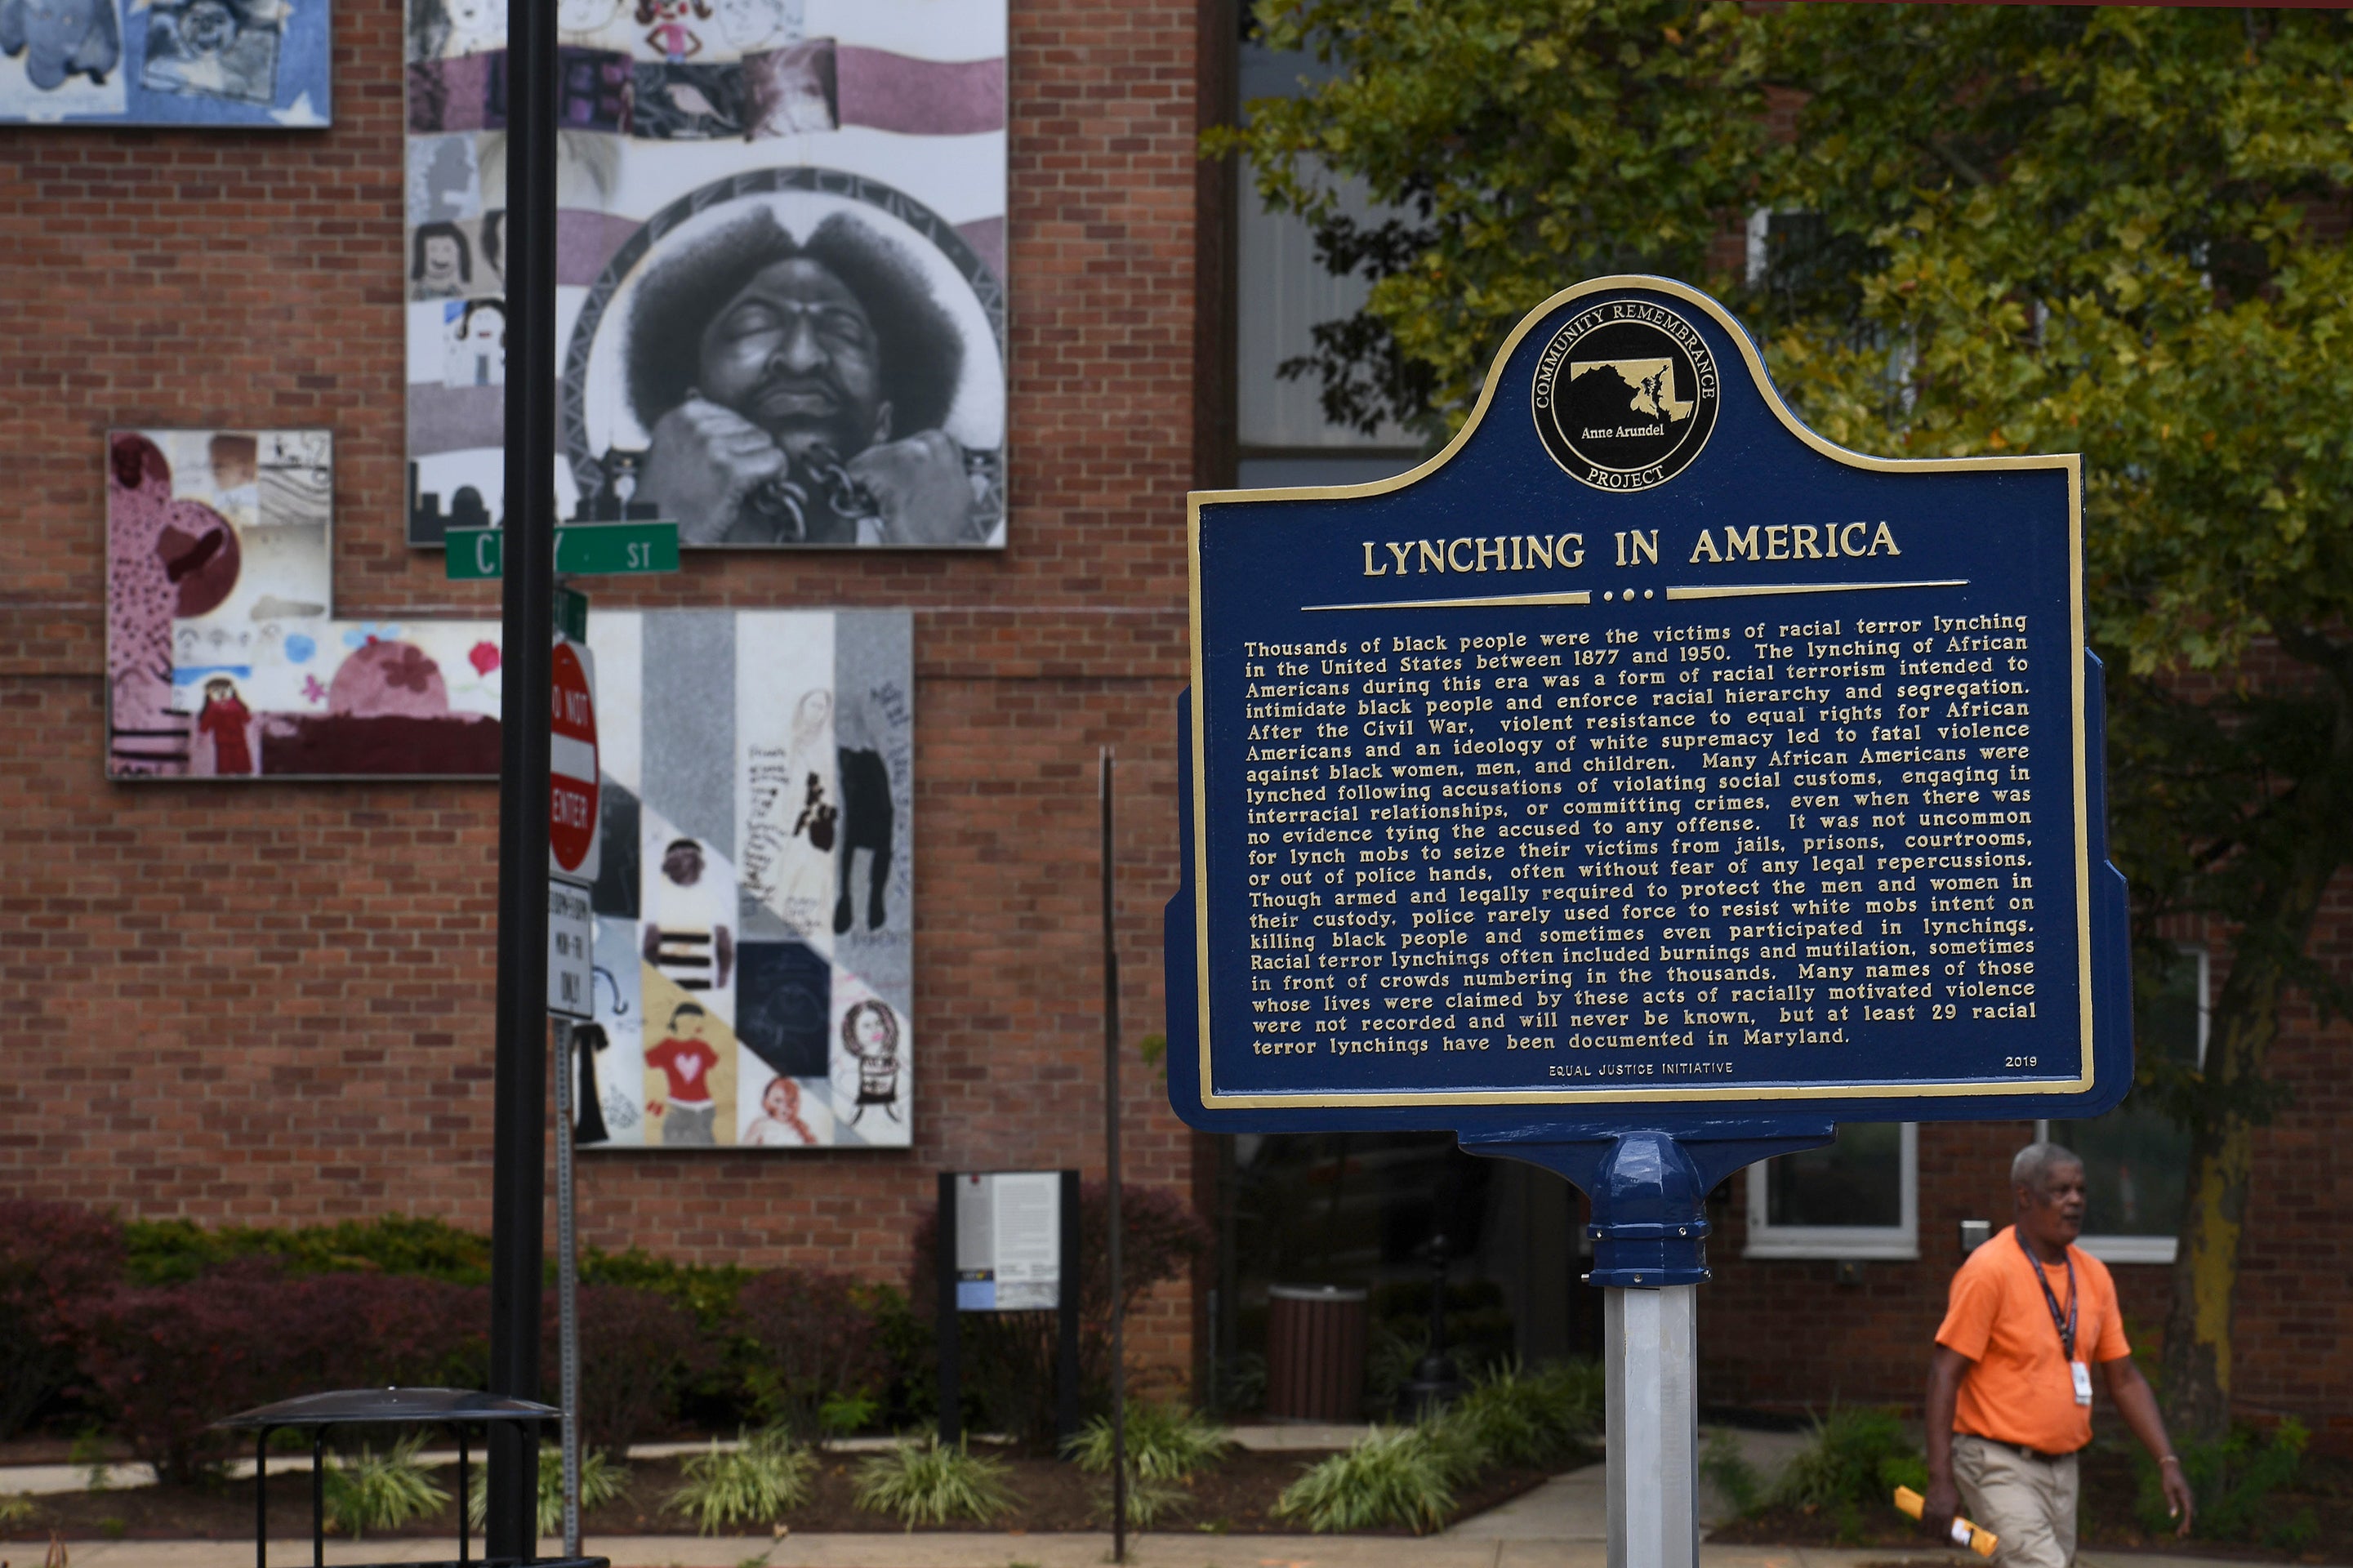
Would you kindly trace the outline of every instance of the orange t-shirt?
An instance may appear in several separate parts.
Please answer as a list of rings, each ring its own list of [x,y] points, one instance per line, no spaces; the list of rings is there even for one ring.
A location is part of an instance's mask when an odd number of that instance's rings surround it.
[[[1959,1385],[1954,1430],[2053,1453],[2073,1452],[2091,1439],[2090,1408],[2075,1403],[2072,1373],[2046,1301],[2012,1227],[2006,1227],[1971,1253],[1952,1280],[1947,1311],[1935,1341],[1972,1361]],[[2076,1310],[2076,1358],[2088,1362],[2106,1363],[2129,1354],[2111,1276],[2102,1262],[2073,1246],[2068,1250],[2081,1300]],[[2068,1269],[2066,1264],[2042,1265],[2063,1319],[2068,1308]]]

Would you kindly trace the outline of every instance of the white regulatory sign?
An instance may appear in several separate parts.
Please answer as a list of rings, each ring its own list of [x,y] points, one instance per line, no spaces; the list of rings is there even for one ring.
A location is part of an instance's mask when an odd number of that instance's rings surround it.
[[[594,919],[589,889],[563,881],[549,881],[549,936],[546,1006],[551,1014],[585,1021],[592,1016]]]

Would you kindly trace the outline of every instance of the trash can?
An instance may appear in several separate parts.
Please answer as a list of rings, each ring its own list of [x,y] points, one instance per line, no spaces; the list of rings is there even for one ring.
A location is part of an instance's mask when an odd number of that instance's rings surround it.
[[[1307,1422],[1354,1423],[1361,1418],[1369,1318],[1367,1292],[1360,1288],[1270,1286],[1267,1413],[1271,1419]]]

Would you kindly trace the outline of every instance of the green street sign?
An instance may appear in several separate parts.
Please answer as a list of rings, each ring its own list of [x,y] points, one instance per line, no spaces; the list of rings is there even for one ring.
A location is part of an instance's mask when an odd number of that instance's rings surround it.
[[[554,618],[556,629],[573,643],[586,645],[588,610],[588,601],[585,594],[559,584],[555,593]]]
[[[628,522],[563,525],[555,530],[555,572],[567,575],[596,575],[676,572],[680,565],[677,523],[668,521]],[[502,530],[449,530],[446,536],[445,571],[450,580],[491,579],[502,575]]]

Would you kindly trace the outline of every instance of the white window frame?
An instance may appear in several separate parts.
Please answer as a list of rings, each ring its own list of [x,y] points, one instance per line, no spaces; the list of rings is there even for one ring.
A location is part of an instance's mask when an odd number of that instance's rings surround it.
[[[2178,1258],[2179,1237],[2085,1234],[2078,1238],[2077,1246],[2105,1263],[2172,1265]],[[2178,950],[2196,964],[2197,1064],[2202,1071],[2207,1054],[2211,1019],[2211,952],[2203,947],[2184,944]],[[2051,1137],[2051,1122],[2048,1119],[2036,1121],[2036,1140],[2042,1142]]]
[[[1894,1226],[1792,1226],[1772,1224],[1769,1220],[1767,1161],[1755,1163],[1747,1171],[1747,1230],[1743,1257],[1764,1259],[1909,1260],[1919,1258],[1917,1123],[1900,1123],[1900,1221]]]

